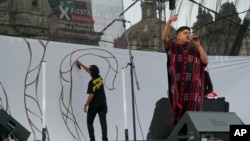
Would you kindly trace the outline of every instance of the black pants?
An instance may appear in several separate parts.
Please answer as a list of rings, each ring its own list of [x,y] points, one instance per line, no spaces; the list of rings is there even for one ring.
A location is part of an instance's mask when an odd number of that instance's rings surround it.
[[[96,114],[100,115],[99,116],[101,126],[102,134],[102,141],[108,141],[107,134],[107,123],[106,118],[107,110],[107,106],[103,105],[105,106],[101,106],[97,107],[91,106],[88,108],[87,117],[87,124],[90,140],[91,141],[95,141],[94,128],[94,126],[93,125]]]

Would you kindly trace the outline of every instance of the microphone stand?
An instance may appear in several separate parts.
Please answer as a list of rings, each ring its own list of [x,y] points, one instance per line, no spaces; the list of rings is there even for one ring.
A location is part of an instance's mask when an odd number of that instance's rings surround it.
[[[139,84],[136,73],[135,68],[134,62],[133,60],[134,58],[131,51],[131,47],[129,42],[128,37],[126,30],[126,24],[124,24],[128,21],[124,20],[121,22],[123,22],[124,32],[127,44],[129,51],[130,62],[126,65],[129,66],[130,66],[130,70],[131,82],[131,86],[132,102],[132,108],[133,124],[133,129],[134,137],[134,141],[136,141],[136,129],[135,114],[135,99],[134,84],[134,75],[135,77],[137,87],[138,91],[139,89],[140,91]],[[126,134],[126,131],[125,132]]]
[[[135,113],[135,101],[134,84],[134,80],[133,76],[135,75],[136,85],[137,83],[137,89],[140,90],[138,81],[135,69],[135,64],[134,66],[133,58],[134,58],[131,51],[131,47],[129,42],[128,37],[126,30],[126,22],[127,22],[126,20],[122,20],[124,29],[124,32],[125,36],[129,51],[130,62],[126,65],[128,66],[129,64],[130,68],[131,84],[132,103],[132,108],[133,124],[133,129],[134,137],[134,141],[136,141],[136,130]],[[125,12],[123,12],[118,16],[120,17],[129,9],[140,0],[137,0],[131,4],[128,8],[123,11]],[[125,130],[125,135],[126,141],[128,141],[128,132],[129,131]]]
[[[140,90],[139,85],[136,74],[133,60],[133,56],[131,52],[131,49],[129,41],[127,35],[126,31],[126,27],[125,23],[129,21],[124,20],[120,20],[114,19],[99,33],[102,33],[106,30],[116,21],[122,21],[123,23],[124,30],[125,32],[126,40],[129,50],[130,61],[127,65],[127,66],[130,65],[131,84],[132,98],[132,104],[133,120],[133,125],[134,137],[134,141],[136,141],[136,131],[135,114],[135,102],[134,85],[134,81],[133,76],[135,75],[136,82],[137,86],[137,89]],[[119,17],[122,17],[127,10],[129,9],[139,1],[140,0],[135,0],[132,4],[121,13],[120,12]],[[125,129],[125,141],[128,141],[128,129]]]

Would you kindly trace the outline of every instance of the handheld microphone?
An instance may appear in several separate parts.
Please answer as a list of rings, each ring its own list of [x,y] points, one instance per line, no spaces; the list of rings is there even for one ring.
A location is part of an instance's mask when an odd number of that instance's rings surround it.
[[[193,40],[198,40],[199,38],[200,37],[196,35],[192,35],[191,38]]]

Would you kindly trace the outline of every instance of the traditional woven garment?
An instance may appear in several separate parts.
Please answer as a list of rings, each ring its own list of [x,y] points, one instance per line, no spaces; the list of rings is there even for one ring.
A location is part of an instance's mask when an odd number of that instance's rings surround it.
[[[168,76],[169,92],[168,94],[173,112],[174,119],[172,120],[171,124],[174,125],[178,122],[186,111],[198,111],[202,110],[203,98],[203,92],[204,82],[202,81],[204,76],[204,70],[206,66],[205,64],[202,64],[200,56],[198,50],[194,47],[189,46],[191,45],[181,45],[171,41],[169,41],[168,44],[169,50],[166,50],[167,54],[167,64]]]

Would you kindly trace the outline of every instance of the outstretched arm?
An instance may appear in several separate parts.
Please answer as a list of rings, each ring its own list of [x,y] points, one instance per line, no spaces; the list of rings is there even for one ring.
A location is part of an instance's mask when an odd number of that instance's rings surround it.
[[[167,21],[162,33],[162,38],[164,45],[164,46],[167,50],[169,47],[167,46],[169,39],[169,33],[172,21],[176,21],[178,17],[178,14],[175,14],[171,16],[170,17]]]
[[[90,74],[90,72],[89,68],[82,63],[78,60],[77,59],[76,64],[80,69],[82,67],[86,72]]]

